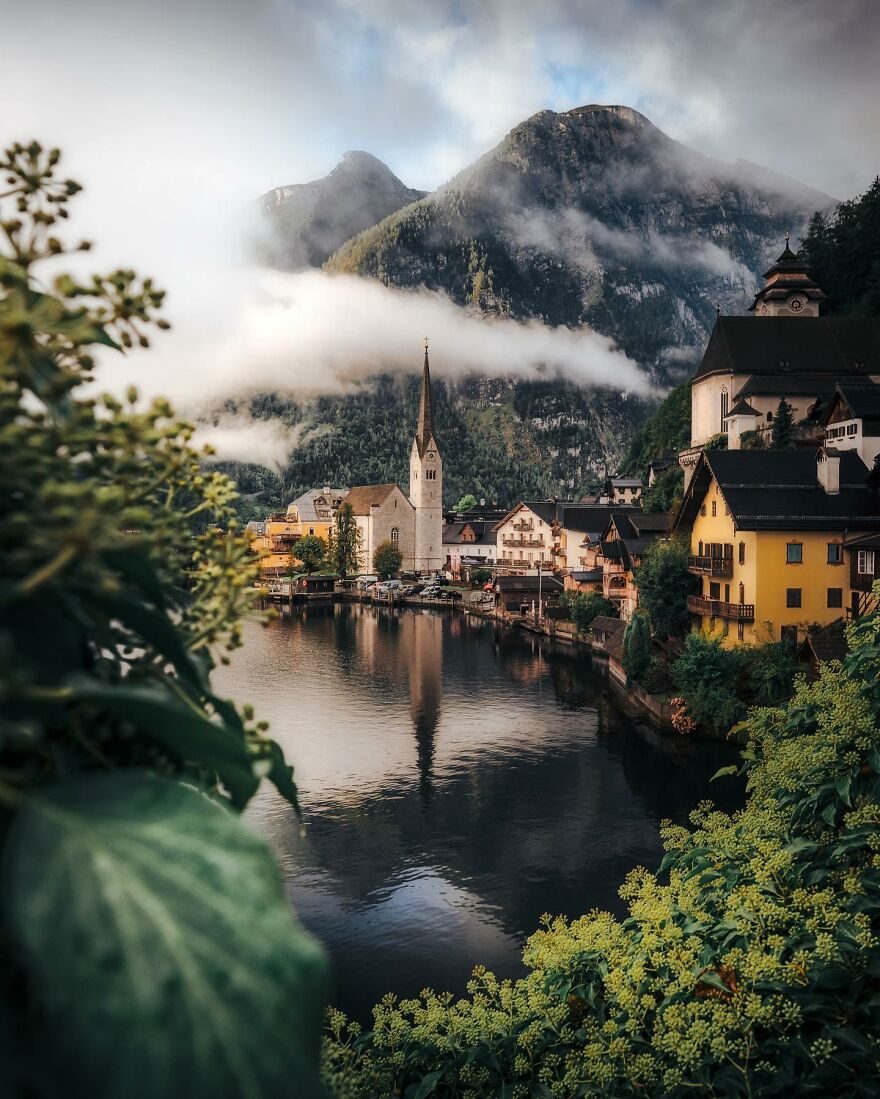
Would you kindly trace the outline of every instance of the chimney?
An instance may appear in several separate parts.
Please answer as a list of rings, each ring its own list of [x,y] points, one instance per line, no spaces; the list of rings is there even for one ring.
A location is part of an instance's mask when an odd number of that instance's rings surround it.
[[[840,452],[832,448],[822,447],[817,453],[817,478],[824,491],[829,494],[838,494],[840,490]]]

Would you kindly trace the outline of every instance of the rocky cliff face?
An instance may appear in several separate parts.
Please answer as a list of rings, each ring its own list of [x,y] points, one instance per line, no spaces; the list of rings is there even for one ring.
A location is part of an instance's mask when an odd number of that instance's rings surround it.
[[[348,239],[403,207],[423,197],[424,193],[407,187],[381,161],[365,152],[347,152],[340,162],[326,177],[313,182],[276,188],[262,196],[261,205],[268,222],[268,233],[261,249],[261,258],[272,265],[289,271],[320,265]]]
[[[515,128],[499,145],[436,192],[394,214],[342,247],[327,263],[328,269],[375,277],[397,286],[422,285],[448,293],[455,301],[486,313],[538,318],[552,325],[590,325],[615,339],[632,357],[650,367],[703,345],[716,311],[739,312],[749,303],[759,272],[780,247],[786,229],[798,233],[814,210],[830,206],[832,199],[750,165],[716,162],[671,140],[639,113],[627,107],[586,106],[563,114],[544,110]]]

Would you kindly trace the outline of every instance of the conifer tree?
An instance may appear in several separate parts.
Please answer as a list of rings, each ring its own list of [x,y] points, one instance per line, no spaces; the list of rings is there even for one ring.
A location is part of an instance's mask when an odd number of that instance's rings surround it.
[[[794,429],[793,410],[791,405],[783,397],[780,401],[774,416],[771,434],[771,445],[773,449],[785,449],[793,444]]]
[[[342,579],[346,579],[349,574],[358,571],[361,536],[351,505],[343,503],[335,515],[333,526],[329,534],[329,543],[326,558],[329,565]]]

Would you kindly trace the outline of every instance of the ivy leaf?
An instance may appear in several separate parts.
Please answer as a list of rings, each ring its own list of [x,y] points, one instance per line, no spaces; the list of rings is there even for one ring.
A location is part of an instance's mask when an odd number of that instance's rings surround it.
[[[443,1070],[428,1073],[421,1081],[416,1091],[414,1092],[413,1099],[424,1099],[435,1092],[437,1086],[443,1075]]]
[[[262,842],[226,809],[190,787],[137,772],[95,775],[66,782],[27,803],[15,816],[4,854],[5,918],[19,949],[38,1008],[31,1036],[41,1093],[160,1099],[173,1095],[217,1099],[289,1094],[321,1095],[317,1074],[325,969],[322,951],[296,923],[286,903],[274,862]]]
[[[730,765],[718,769],[712,777],[710,781],[714,781],[722,777],[738,774],[739,769],[739,765]]]

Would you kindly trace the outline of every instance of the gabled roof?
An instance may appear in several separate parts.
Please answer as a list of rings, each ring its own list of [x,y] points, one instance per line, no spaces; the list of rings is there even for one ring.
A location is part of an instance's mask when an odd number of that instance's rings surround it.
[[[867,487],[868,471],[854,450],[839,453],[840,492],[831,494],[824,491],[817,479],[816,452],[812,449],[796,450],[766,450],[702,451],[676,520],[677,529],[687,529],[692,526],[714,476],[739,530],[880,530],[880,498]]]
[[[736,399],[744,399],[750,397],[776,397],[813,396],[827,399],[834,391],[834,387],[841,379],[840,374],[808,374],[802,377],[781,373],[753,376],[747,379],[736,393]],[[855,376],[857,380],[863,380],[859,376]]]
[[[551,525],[555,520],[558,508],[572,502],[568,501],[550,500],[530,501],[519,501],[495,524],[494,529],[498,530],[502,525],[515,515],[520,508],[526,508],[533,512],[538,518]]]
[[[572,571],[567,574],[570,578],[579,583],[594,582],[602,579],[603,571],[601,568],[595,568],[591,570]]]
[[[288,505],[288,513],[293,507],[297,510],[300,520],[304,522],[313,522],[326,518],[319,515],[316,508],[316,502],[322,498],[332,501],[340,500],[345,497],[349,490],[343,487],[339,488],[327,488],[309,490],[302,494]]]
[[[761,414],[749,404],[745,398],[740,398],[729,411],[724,418],[726,419],[735,416],[743,415],[746,416],[757,416]]]
[[[808,635],[798,649],[797,656],[798,660],[808,660],[811,653],[817,661],[824,662],[835,660],[843,660],[849,652],[844,631],[845,623],[842,618],[834,621],[822,629]]]
[[[442,529],[442,544],[447,545],[496,545],[497,539],[489,523],[476,521],[469,522],[457,522],[445,524]],[[464,532],[469,529],[473,534],[474,538],[464,538]]]
[[[840,382],[835,387],[835,395],[850,412],[853,419],[862,419],[875,420],[880,419],[880,385],[872,383]]]
[[[396,488],[403,495],[398,485],[394,483],[376,485],[356,486],[350,490],[341,503],[351,505],[354,515],[368,515],[371,508],[380,506]]]
[[[787,375],[798,376],[806,374],[845,375],[880,373],[880,317],[857,316],[756,318],[745,316],[719,316],[716,321],[701,363],[692,382],[716,373],[747,375]]]

